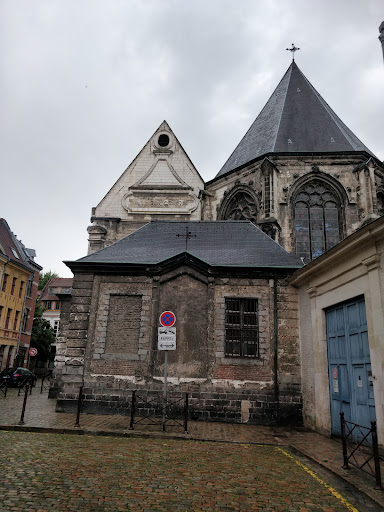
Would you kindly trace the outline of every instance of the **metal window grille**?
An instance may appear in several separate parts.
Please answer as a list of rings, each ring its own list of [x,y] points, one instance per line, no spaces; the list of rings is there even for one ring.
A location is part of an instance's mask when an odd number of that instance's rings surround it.
[[[259,357],[259,344],[258,321],[258,303],[257,299],[248,299],[231,298],[226,299],[225,322],[225,357],[238,357],[255,358]]]

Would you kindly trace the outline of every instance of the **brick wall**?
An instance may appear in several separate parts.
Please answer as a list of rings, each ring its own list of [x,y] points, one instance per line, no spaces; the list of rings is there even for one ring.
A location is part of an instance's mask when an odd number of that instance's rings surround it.
[[[140,322],[142,302],[141,296],[129,295],[111,295],[110,298],[106,339],[105,353],[133,353],[137,352],[138,348],[140,329]]]
[[[111,414],[129,414],[132,389],[145,396],[162,396],[164,352],[157,350],[158,315],[164,310],[172,310],[176,314],[177,350],[169,353],[168,391],[171,398],[186,392],[190,392],[191,416],[202,419],[273,424],[278,417],[285,424],[299,424],[301,419],[300,364],[297,330],[297,299],[295,291],[280,281],[278,287],[278,373],[279,399],[277,403],[276,395],[274,359],[273,283],[270,279],[218,278],[207,277],[187,267],[182,267],[156,278],[142,276],[101,276],[77,275],[74,281],[74,292],[70,307],[64,304],[57,356],[58,410],[75,410],[79,384],[84,383],[84,411]],[[225,357],[225,299],[229,297],[257,298],[258,302],[260,351],[257,359]]]

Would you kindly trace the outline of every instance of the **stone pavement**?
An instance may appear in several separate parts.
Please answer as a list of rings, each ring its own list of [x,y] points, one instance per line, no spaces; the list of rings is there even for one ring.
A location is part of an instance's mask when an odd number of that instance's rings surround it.
[[[47,398],[47,389],[41,395],[38,385],[28,398],[23,427],[18,425],[20,418],[23,400],[23,396],[17,396],[17,389],[9,389],[6,399],[0,393],[0,430],[7,430],[99,436],[137,438],[149,438],[154,441],[184,439],[190,442],[200,440],[223,443],[253,444],[279,447],[290,450],[306,457],[344,480],[351,486],[363,493],[375,502],[379,509],[384,508],[384,493],[374,489],[376,479],[353,467],[348,470],[342,469],[343,460],[340,440],[328,437],[303,429],[292,429],[254,425],[200,422],[188,422],[188,434],[184,434],[182,425],[167,426],[167,432],[162,432],[160,425],[149,426],[137,425],[133,431],[129,429],[129,417],[82,414],[80,418],[80,428],[74,428],[75,414],[55,413],[55,400]],[[384,467],[381,472],[384,478]]]

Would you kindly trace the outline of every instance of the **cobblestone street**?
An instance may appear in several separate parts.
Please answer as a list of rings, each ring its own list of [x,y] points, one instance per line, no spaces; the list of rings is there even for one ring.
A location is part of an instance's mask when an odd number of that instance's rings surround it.
[[[294,511],[305,512],[314,511],[335,512],[353,510],[328,488],[316,479],[278,447],[192,441],[111,438],[90,436],[75,436],[1,431],[0,435],[2,449],[1,466],[3,494],[0,508],[1,512],[16,511],[144,511],[148,512],[163,511]]]
[[[91,414],[80,414],[80,428],[74,428],[75,414],[55,413],[55,400],[47,398],[48,390],[41,392],[39,384],[28,398],[23,426],[18,426],[24,395],[17,396],[17,389],[9,389],[6,398],[0,395],[0,436],[2,488],[0,512],[17,511],[23,512],[88,511],[115,511],[119,510],[153,512],[168,511],[192,512],[199,511],[252,511],[327,512],[344,511],[375,512],[383,509],[383,493],[374,489],[374,479],[355,468],[343,471],[340,441],[302,429],[285,429],[280,427],[206,422],[190,422],[186,436],[181,425],[167,427],[167,432],[162,432],[160,425],[149,426],[137,425],[134,431],[129,430],[129,416],[110,416]]]

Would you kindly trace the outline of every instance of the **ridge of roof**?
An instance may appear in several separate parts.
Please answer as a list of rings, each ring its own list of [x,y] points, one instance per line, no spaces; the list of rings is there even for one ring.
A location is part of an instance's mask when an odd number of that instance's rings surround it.
[[[269,237],[255,225],[248,221],[155,221],[146,224],[139,229],[111,245],[91,254],[72,262],[65,262],[69,267],[90,264],[109,265],[114,263],[120,265],[157,265],[182,252],[187,252],[193,256],[211,266],[254,267],[298,268],[302,266],[300,258],[290,253]]]
[[[216,178],[244,165],[249,162],[267,154],[276,153],[295,153],[299,152],[308,153],[334,153],[348,151],[356,151],[365,152],[376,158],[375,156],[342,121],[304,75],[297,65],[293,60],[288,69],[260,113],[216,176]]]

